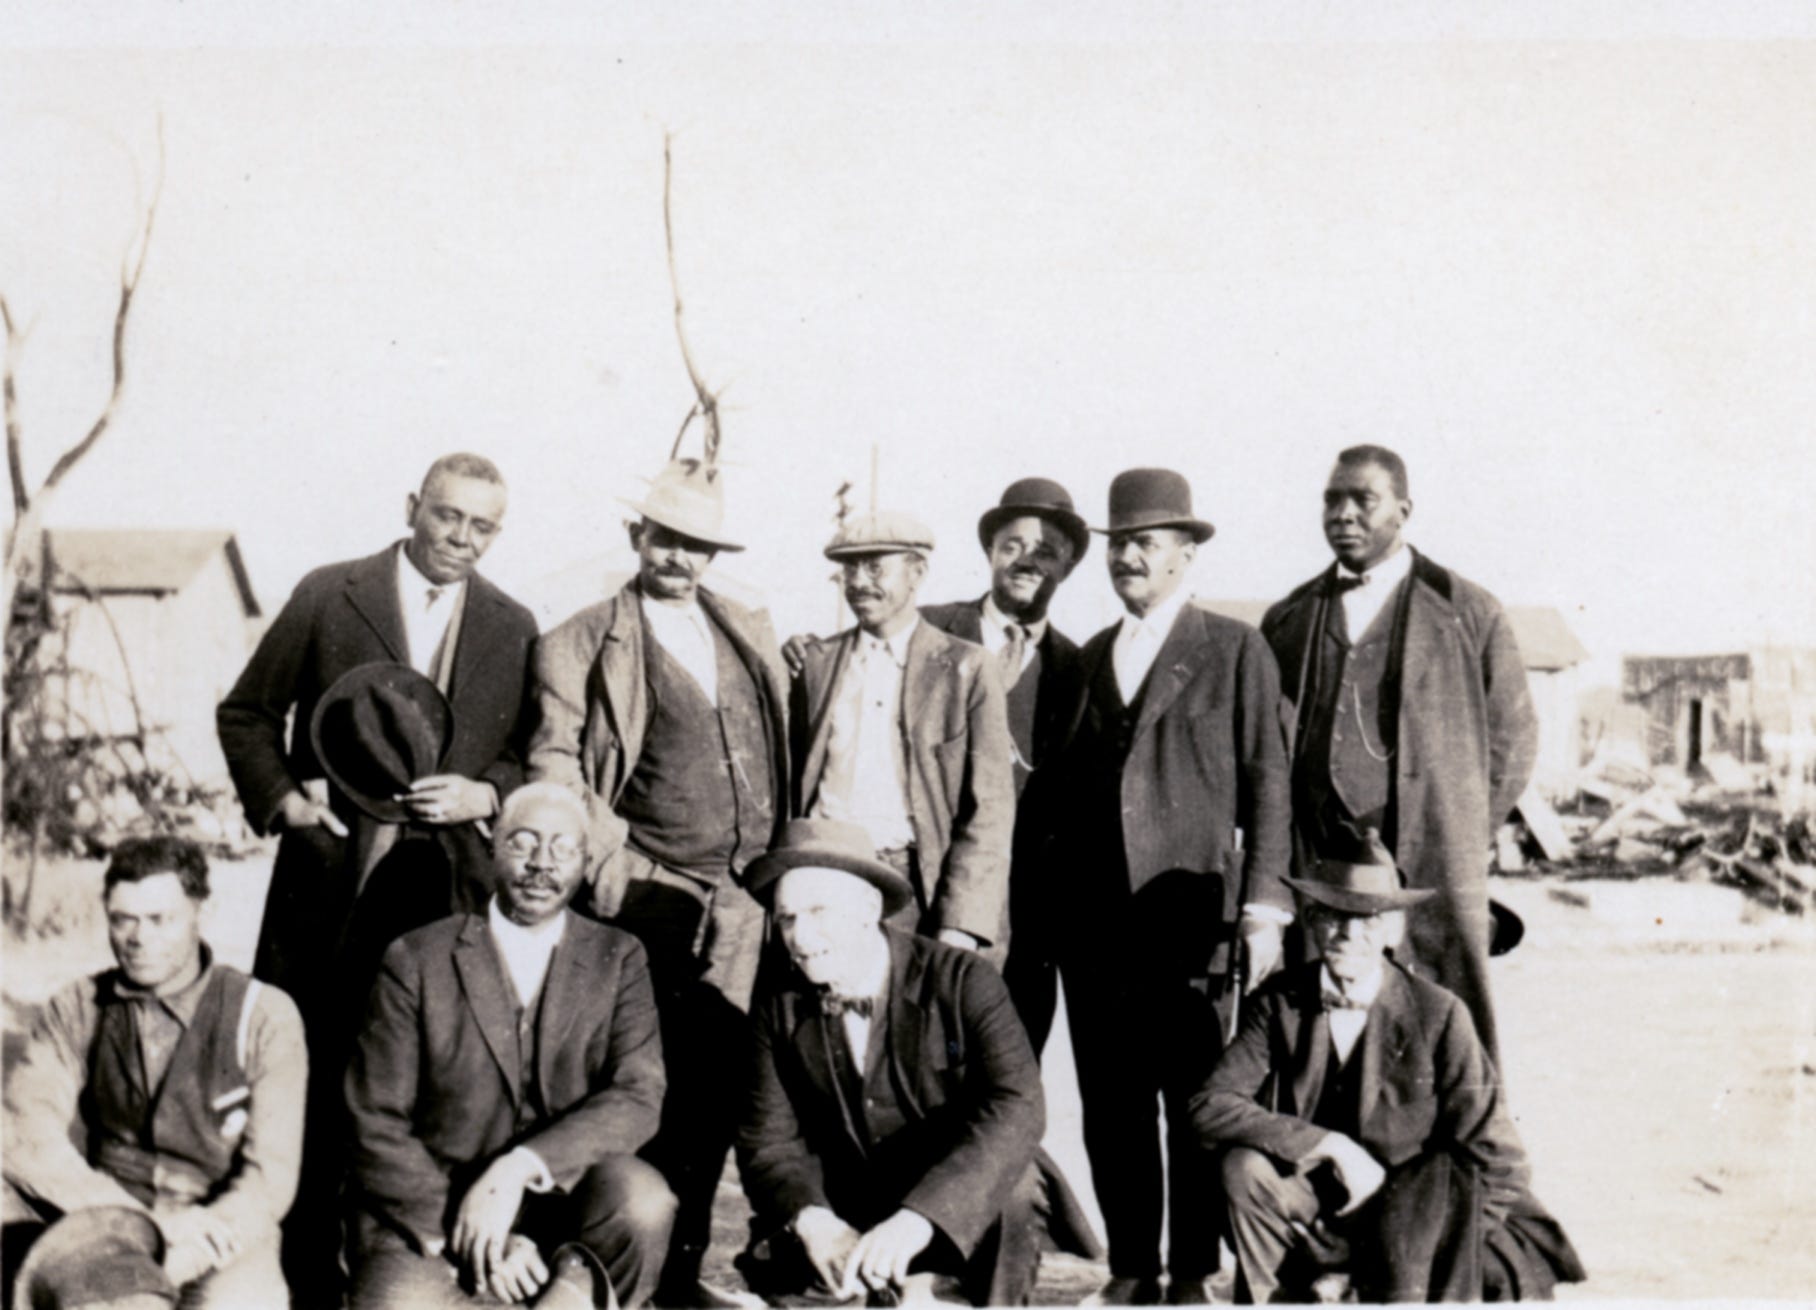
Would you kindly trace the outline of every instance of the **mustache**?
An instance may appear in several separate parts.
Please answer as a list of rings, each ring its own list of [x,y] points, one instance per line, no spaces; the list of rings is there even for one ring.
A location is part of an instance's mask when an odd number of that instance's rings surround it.
[[[510,880],[509,884],[515,891],[542,891],[557,892],[561,889],[558,880],[544,875],[537,874]]]
[[[881,600],[883,596],[881,592],[868,589],[848,588],[844,594],[848,601],[863,599]]]
[[[1113,566],[1111,570],[1112,577],[1144,577],[1148,575],[1148,571],[1144,567],[1134,566]]]

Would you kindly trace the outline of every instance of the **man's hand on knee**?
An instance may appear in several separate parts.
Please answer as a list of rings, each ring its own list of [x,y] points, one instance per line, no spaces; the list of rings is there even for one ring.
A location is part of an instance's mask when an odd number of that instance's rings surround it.
[[[930,1221],[915,1211],[900,1208],[895,1214],[863,1235],[847,1260],[840,1295],[849,1297],[867,1289],[877,1291],[892,1286],[899,1287],[907,1277],[910,1264],[932,1241],[933,1227]]]
[[[1380,1189],[1385,1179],[1385,1169],[1360,1143],[1340,1132],[1330,1132],[1325,1135],[1305,1158],[1305,1162],[1328,1161],[1333,1165],[1348,1195],[1348,1200],[1336,1214],[1343,1216],[1353,1213]]]
[[[497,1158],[465,1193],[458,1209],[450,1241],[454,1256],[467,1268],[477,1286],[490,1285],[495,1268],[502,1265],[526,1188],[545,1171],[538,1157],[521,1148]]]
[[[846,1281],[849,1258],[860,1241],[860,1234],[829,1208],[815,1205],[804,1208],[795,1218],[791,1226],[816,1273],[827,1290],[836,1290]]]
[[[507,1241],[502,1258],[494,1263],[487,1287],[493,1297],[507,1304],[517,1304],[531,1299],[548,1283],[550,1273],[535,1243],[523,1234],[512,1234]]]

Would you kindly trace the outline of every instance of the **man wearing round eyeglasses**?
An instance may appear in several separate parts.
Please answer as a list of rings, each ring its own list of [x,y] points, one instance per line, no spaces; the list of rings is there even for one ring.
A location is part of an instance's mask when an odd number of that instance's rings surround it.
[[[673,1222],[675,1201],[658,1171],[635,1156],[657,1129],[666,1078],[645,948],[632,935],[573,913],[566,907],[585,872],[587,816],[583,802],[558,783],[527,785],[507,797],[495,831],[492,897],[483,911],[450,917],[399,938],[387,952],[345,1084],[354,1127],[354,1307],[515,1303],[547,1295],[550,1283],[571,1284],[587,1304],[606,1305],[606,1281],[626,1307],[647,1301],[659,1277]]]

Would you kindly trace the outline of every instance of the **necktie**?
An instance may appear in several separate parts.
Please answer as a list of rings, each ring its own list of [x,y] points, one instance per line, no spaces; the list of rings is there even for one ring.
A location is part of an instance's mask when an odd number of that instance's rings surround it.
[[[1326,1011],[1339,1010],[1366,1011],[1369,1007],[1366,1003],[1331,989],[1321,989],[1320,996],[1321,1008]]]
[[[1351,575],[1338,574],[1335,580],[1335,590],[1340,595],[1364,586],[1369,582],[1369,574]]]
[[[1027,634],[1027,629],[1019,623],[1011,622],[1005,625],[1006,641],[998,655],[1003,687],[1008,690],[1014,687],[1021,674]]]
[[[819,1001],[822,1013],[830,1018],[837,1018],[849,1012],[866,1019],[873,1017],[875,997],[852,997],[824,991],[820,996]]]
[[[432,610],[443,594],[447,591],[447,587],[438,585],[427,588],[425,610]]]

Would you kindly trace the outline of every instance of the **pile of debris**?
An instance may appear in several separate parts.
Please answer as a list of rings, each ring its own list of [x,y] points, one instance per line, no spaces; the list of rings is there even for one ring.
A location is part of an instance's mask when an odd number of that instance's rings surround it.
[[[1646,769],[1626,760],[1594,761],[1577,781],[1576,790],[1554,808],[1534,790],[1522,797],[1514,820],[1499,833],[1496,864],[1501,874],[1560,876],[1566,878],[1631,879],[1659,876],[1733,885],[1774,910],[1798,915],[1816,911],[1816,840],[1811,815],[1772,793],[1769,781],[1729,756],[1705,758],[1692,779],[1670,770]]]

